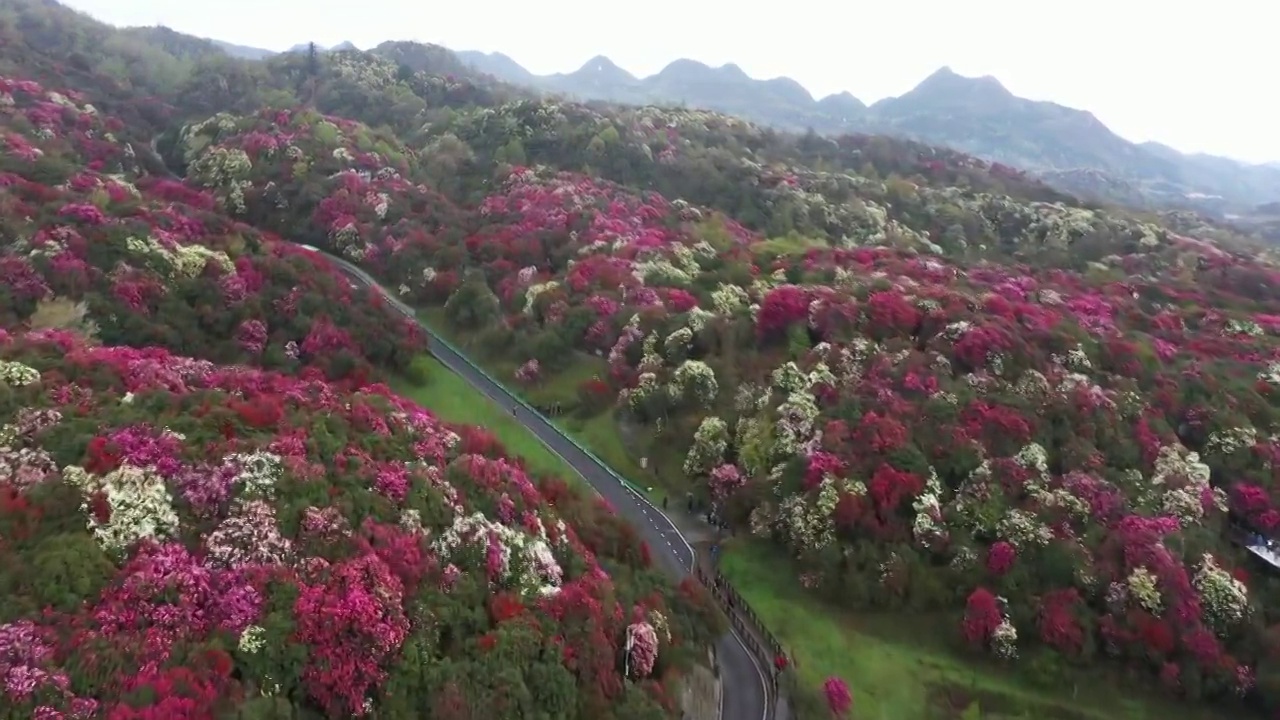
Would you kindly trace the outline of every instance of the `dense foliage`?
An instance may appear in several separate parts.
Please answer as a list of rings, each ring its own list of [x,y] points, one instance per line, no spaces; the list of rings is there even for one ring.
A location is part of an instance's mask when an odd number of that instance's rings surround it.
[[[685,644],[708,640],[693,619],[706,607],[692,585],[672,592],[645,570],[646,551],[627,528],[556,480],[535,484],[483,429],[447,427],[423,410],[373,387],[349,394],[322,382],[179,357],[162,351],[88,346],[63,331],[42,331],[0,339],[0,658],[5,718],[51,717],[204,718],[239,706],[247,717],[284,717],[293,705],[336,717],[359,716],[377,706],[382,717],[496,718],[650,718],[671,710],[663,681]],[[630,678],[622,676],[624,636],[636,635]],[[603,568],[622,568],[624,581],[615,583]]]
[[[465,221],[451,203],[405,213],[407,183],[368,163],[357,128],[337,120],[265,114],[191,126],[183,135],[194,157],[244,156],[253,168],[246,212],[313,180],[297,178],[295,157],[324,166],[325,188],[288,216],[298,230],[367,265],[410,301],[441,305],[453,326],[478,331],[483,345],[522,366],[516,379],[527,384],[594,354],[608,359],[609,377],[592,380],[617,396],[626,419],[646,424],[667,444],[688,448],[681,470],[743,525],[788,547],[802,565],[805,584],[850,607],[955,608],[964,639],[1010,661],[1030,648],[1049,673],[1112,656],[1160,677],[1170,691],[1194,697],[1271,696],[1268,602],[1276,590],[1265,566],[1252,573],[1229,541],[1229,515],[1261,532],[1280,522],[1271,470],[1277,413],[1277,272],[1266,257],[1216,246],[1144,220],[1063,203],[1025,202],[985,189],[934,186],[918,172],[913,178],[755,166],[742,192],[756,195],[751,225],[785,232],[771,240],[707,208],[553,169],[511,166],[511,135],[537,136],[540,118],[558,119],[559,105],[547,104],[540,115],[508,115],[524,105],[477,111],[470,134],[437,136],[472,152],[495,133],[501,180]],[[647,126],[666,128],[633,162],[662,167],[707,147],[680,135],[680,122],[700,117],[707,133],[734,120],[677,113]],[[440,233],[441,224],[470,230],[461,242]],[[189,180],[216,189],[220,184],[189,169]],[[607,129],[587,144],[614,143]]]
[[[661,718],[676,712],[675,679],[714,637],[716,622],[705,592],[689,582],[675,590],[649,568],[648,550],[628,525],[557,478],[534,480],[484,430],[446,425],[369,381],[389,372],[407,372],[422,343],[416,327],[385,307],[375,292],[355,288],[327,263],[233,217],[239,183],[217,185],[213,193],[146,169],[119,119],[103,114],[76,91],[51,91],[33,80],[0,79],[0,329],[0,394],[0,717],[164,718],[350,716],[473,718]]]
[[[142,176],[135,147],[113,135],[122,130],[119,120],[102,114],[76,94],[50,91],[31,81],[0,80],[0,127],[5,151],[0,154],[0,236],[6,240],[0,259],[0,323],[66,323],[73,320],[108,344],[159,345],[219,362],[251,362],[279,370],[313,365],[333,378],[363,379],[376,367],[402,371],[422,345],[417,327],[383,305],[375,291],[353,288],[340,274],[293,247],[216,211],[214,197],[166,177]]]
[[[158,92],[175,118],[162,136],[129,139],[76,95],[5,81],[3,166],[4,324],[80,326],[110,344],[153,344],[220,362],[246,362],[286,371],[308,364],[358,387],[378,368],[402,369],[418,345],[377,302],[273,241],[272,234],[319,246],[365,265],[405,301],[432,308],[529,389],[588,365],[602,370],[579,384],[568,409],[645,432],[677,458],[661,470],[719,505],[732,523],[791,551],[802,584],[843,607],[900,609],[952,616],[954,637],[979,652],[1057,679],[1079,664],[1117,663],[1182,697],[1280,707],[1275,570],[1232,543],[1236,531],[1279,534],[1280,267],[1191,215],[1148,217],[1083,205],[1001,165],[885,138],[786,136],[710,112],[520,100],[438,71],[438,57],[402,43],[374,54],[290,55],[262,64],[193,60],[189,75]],[[585,717],[624,696],[619,716],[640,717],[669,699],[660,681],[637,689],[618,675],[625,666],[663,672],[671,649],[705,640],[697,599],[646,580],[641,547],[612,521],[584,508],[567,547],[546,540],[566,578],[554,598],[514,600],[501,577],[484,586],[492,544],[472,553],[466,601],[445,591],[447,509],[412,504],[457,488],[502,546],[524,520],[504,521],[503,491],[550,528],[563,488],[533,487],[468,431],[450,431],[367,389],[348,404],[310,379],[253,380],[264,406],[222,384],[260,377],[125,350],[76,348],[60,359],[38,335],[10,341],[4,352],[60,391],[9,390],[14,428],[38,408],[57,405],[62,421],[24,435],[12,452],[51,457],[9,504],[66,503],[62,511],[15,512],[32,539],[50,531],[102,538],[112,515],[62,469],[74,464],[96,483],[130,466],[170,503],[127,563],[105,549],[76,551],[99,580],[35,597],[15,593],[14,623],[51,604],[93,633],[94,605],[140,591],[127,578],[184,549],[212,588],[251,586],[261,599],[249,621],[211,616],[178,647],[210,662],[190,669],[219,701],[293,679],[290,701],[333,712],[430,696],[441,716],[499,717],[529,706],[554,717],[565,706]],[[72,678],[55,699],[141,700],[108,666],[64,667],[70,648],[116,667],[145,667],[145,636],[84,649],[76,635],[26,665]],[[238,486],[204,510],[187,497],[181,468],[259,451],[297,459],[277,480],[279,494],[253,499]],[[371,633],[381,627],[329,604],[338,589],[392,580],[402,602],[386,638],[345,636],[350,653],[301,618],[328,612]],[[294,559],[251,572],[219,566],[209,543],[223,523],[246,527],[272,513]],[[304,533],[306,508],[338,507],[352,534],[334,546]],[[250,625],[289,636],[269,648],[307,648],[268,667],[239,648]],[[339,695],[310,658],[339,651],[368,695]],[[116,433],[146,422],[149,459],[127,466]],[[418,432],[441,444],[438,471],[379,472],[424,459]],[[397,524],[408,507],[435,529],[404,555],[417,530]],[[853,704],[843,680],[823,687],[833,713]],[[554,610],[567,587],[580,599],[570,624]],[[157,172],[146,141],[153,140],[182,181]],[[36,561],[34,544],[11,549],[17,573]],[[92,418],[92,433],[72,437],[67,418]],[[486,668],[431,674],[440,659]],[[295,560],[310,553],[332,564],[324,573]],[[388,569],[339,572],[378,556]],[[117,368],[141,366],[135,390]],[[611,557],[612,582],[591,569]]]

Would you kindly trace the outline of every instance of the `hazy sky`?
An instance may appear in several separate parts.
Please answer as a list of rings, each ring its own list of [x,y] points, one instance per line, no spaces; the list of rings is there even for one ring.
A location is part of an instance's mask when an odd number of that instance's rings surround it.
[[[329,0],[71,0],[68,4],[117,25],[166,25],[179,31],[277,51],[310,39],[328,46],[348,39],[365,50],[385,40],[417,40],[462,49],[504,52],[535,73],[571,71],[601,53],[638,76],[652,74],[677,57],[689,57],[713,65],[734,62],[755,78],[790,75],[817,96],[847,90],[866,102],[903,93],[944,64],[964,75],[994,75],[1016,94],[1088,110],[1121,135],[1134,141],[1157,140],[1187,152],[1207,152],[1255,162],[1280,161],[1280,3],[1257,0],[1158,2],[1154,0],[962,0],[799,0],[744,2],[721,0],[652,0],[622,3],[581,0],[425,0],[364,0],[340,2]]]

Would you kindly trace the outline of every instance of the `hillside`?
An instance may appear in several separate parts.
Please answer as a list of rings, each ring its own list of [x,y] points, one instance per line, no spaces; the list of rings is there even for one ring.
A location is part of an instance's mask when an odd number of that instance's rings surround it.
[[[629,579],[614,584],[599,563],[633,563],[641,550],[600,541],[610,531],[608,516],[555,482],[537,485],[479,428],[448,428],[423,409],[374,389],[350,394],[320,382],[130,348],[89,346],[67,334],[45,332],[0,337],[0,415],[8,477],[0,488],[0,648],[0,666],[11,680],[6,689],[5,717],[220,717],[230,710],[251,717],[360,716],[375,707],[391,716],[490,717],[655,717],[661,687],[622,681],[613,642],[631,621],[660,631],[645,630],[632,666],[640,677],[664,675],[663,646],[694,639],[686,618],[698,597]]]
[[[1270,716],[1280,708],[1280,648],[1274,644],[1280,571],[1243,545],[1279,533],[1280,273],[1274,253],[1191,213],[1141,213],[1082,202],[1011,166],[888,136],[789,134],[715,111],[541,99],[458,69],[445,49],[408,43],[258,61],[180,53],[186,39],[101,27],[82,17],[44,16],[51,49],[0,47],[6,66],[68,85],[4,80],[0,150],[1,325],[0,416],[10,472],[0,475],[0,624],[38,653],[0,659],[53,682],[15,696],[19,717],[96,700],[119,717],[216,714],[245,697],[248,713],[353,715],[367,702],[390,718],[427,707],[431,717],[674,718],[680,678],[720,629],[698,583],[673,587],[652,572],[634,530],[553,478],[534,480],[483,431],[447,426],[373,381],[412,387],[421,343],[402,320],[280,239],[310,244],[360,264],[467,354],[637,485],[706,510],[735,533],[719,537],[722,568],[786,649],[775,663],[797,719],[828,717],[849,698],[864,716],[940,720],[978,716],[1108,720]],[[240,479],[253,453],[280,458],[270,484]],[[269,539],[234,552],[223,544],[250,525]],[[655,640],[627,656],[628,626]],[[126,609],[147,614],[152,631],[119,619]],[[229,564],[253,548],[290,554]],[[164,71],[148,72],[145,57],[173,58]],[[85,53],[86,68],[75,69],[60,52]],[[117,481],[149,500],[130,505]],[[596,74],[626,79],[602,58]]]
[[[1157,206],[1188,207],[1221,214],[1227,206],[1238,211],[1280,198],[1280,171],[1272,165],[1252,165],[1206,155],[1187,155],[1154,143],[1135,144],[1118,137],[1088,112],[1014,96],[993,77],[966,78],[944,67],[902,96],[884,99],[869,107],[847,92],[817,100],[791,78],[753,79],[735,65],[712,68],[693,60],[676,60],[654,76],[635,78],[603,57],[594,58],[574,73],[534,76],[506,55],[459,51],[458,56],[478,70],[513,83],[581,98],[629,103],[673,103],[725,112],[783,129],[838,134],[852,132],[883,133],[951,147],[988,160],[1026,169],[1069,191],[1130,204],[1141,202]]]
[[[0,226],[6,239],[0,295],[0,323],[10,326],[41,318],[73,319],[107,344],[166,347],[218,362],[259,364],[267,368],[297,370],[311,365],[332,379],[366,380],[381,371],[404,371],[422,346],[415,329],[366,291],[352,289],[341,275],[270,235],[218,212],[214,196],[170,178],[147,175],[136,158],[149,150],[114,137],[126,129],[118,119],[102,115],[75,95],[46,90],[34,82],[2,79],[0,94],[12,101],[0,110],[6,152],[0,158],[0,176],[7,191],[0,203]]]
[[[391,393],[383,381],[412,389],[422,381],[420,332],[372,291],[354,287],[328,263],[241,219],[253,178],[243,155],[212,150],[192,159],[190,184],[165,172],[145,125],[132,127],[88,102],[87,95],[129,100],[121,80],[83,70],[79,89],[0,75],[0,346],[0,677],[0,717],[216,718],[381,717],[657,719],[678,713],[682,679],[721,630],[705,590],[692,582],[675,587],[650,566],[648,547],[612,510],[563,478],[534,475],[486,429],[444,423],[429,411]],[[201,45],[186,36],[128,32],[136,58]],[[384,181],[410,169],[402,147],[399,158],[362,151],[364,165]],[[50,74],[60,65],[55,57],[8,55]],[[431,194],[406,187],[406,212]],[[68,36],[84,28],[54,24],[48,30]],[[155,78],[136,66],[138,86]]]

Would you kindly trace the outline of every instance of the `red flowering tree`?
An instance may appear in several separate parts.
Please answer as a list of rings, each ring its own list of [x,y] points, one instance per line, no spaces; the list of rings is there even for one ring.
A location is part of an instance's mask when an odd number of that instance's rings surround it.
[[[971,593],[967,601],[962,627],[963,638],[971,645],[980,647],[986,643],[1003,620],[1003,613],[998,600],[994,594],[984,588],[978,588]]]

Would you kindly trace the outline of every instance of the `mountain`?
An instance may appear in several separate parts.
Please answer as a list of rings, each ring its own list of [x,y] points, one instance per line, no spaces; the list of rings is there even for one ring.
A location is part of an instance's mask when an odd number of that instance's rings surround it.
[[[463,62],[456,54],[446,48],[435,45],[404,41],[388,41],[380,44],[371,50],[371,54],[407,67],[412,71],[438,75],[449,75],[460,76],[475,75],[476,71]]]
[[[574,84],[583,94],[602,95],[615,91],[625,92],[629,89],[638,87],[639,79],[619,67],[606,57],[596,56],[585,63],[579,70],[567,75],[553,75],[550,80],[551,84],[562,83]]]
[[[521,66],[513,59],[502,53],[486,53],[475,51],[460,51],[455,53],[460,60],[477,71],[518,84],[530,86],[537,85],[539,81],[538,77]]]
[[[254,47],[239,45],[216,40],[211,41],[225,53],[233,57],[249,60],[264,60],[279,54],[277,51],[268,50]]]
[[[330,47],[317,44],[317,49],[321,52],[333,52],[355,50],[359,49],[351,41],[345,41]],[[309,42],[296,44],[284,52],[293,53],[307,52],[310,46]]]
[[[683,105],[718,110],[784,128],[799,129],[809,126],[830,124],[834,119],[824,117],[807,90],[789,78],[766,80],[753,79],[735,63],[715,68],[693,60],[682,59],[671,63],[656,75],[639,81],[630,90],[630,94],[643,96],[648,102],[675,102]],[[586,95],[573,85],[561,88],[577,95]]]
[[[1201,154],[1186,154],[1157,143],[1133,143],[1117,135],[1089,112],[1046,101],[1034,101],[1014,95],[994,77],[967,78],[944,66],[904,95],[883,99],[870,106],[846,92],[815,100],[803,86],[791,78],[754,79],[733,63],[715,68],[691,59],[678,59],[653,76],[637,78],[601,55],[573,73],[535,76],[506,55],[463,52],[458,57],[477,70],[512,83],[590,100],[686,105],[730,113],[787,130],[812,130],[832,134],[852,132],[889,134],[954,148],[992,161],[1025,169],[1071,192],[1100,199],[1158,207],[1187,207],[1215,214],[1247,208],[1280,199],[1280,163],[1257,165]]]

